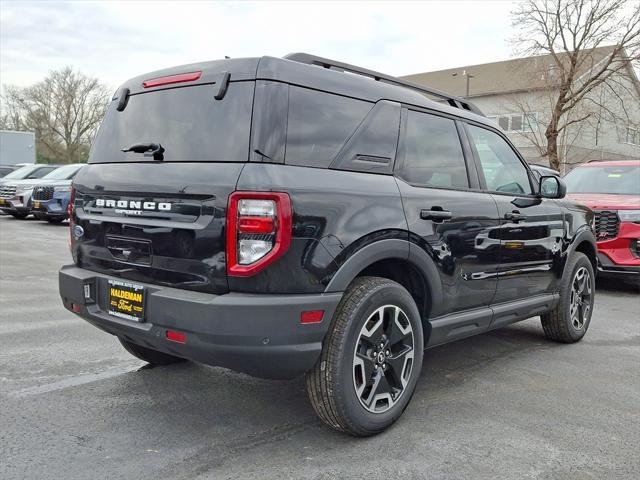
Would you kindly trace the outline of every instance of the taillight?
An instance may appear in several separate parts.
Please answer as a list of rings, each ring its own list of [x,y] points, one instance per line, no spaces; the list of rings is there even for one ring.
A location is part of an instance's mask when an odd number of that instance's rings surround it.
[[[230,195],[227,216],[227,233],[226,237],[227,269],[228,274],[232,276],[251,276],[271,264],[287,251],[291,242],[292,216],[290,198],[286,193],[272,192],[235,192]]]
[[[69,247],[71,252],[73,256],[73,247],[75,243],[73,233],[73,220],[72,216],[73,212],[73,207],[75,196],[75,188],[72,186],[70,190],[70,196],[68,205],[67,210],[69,222]]]

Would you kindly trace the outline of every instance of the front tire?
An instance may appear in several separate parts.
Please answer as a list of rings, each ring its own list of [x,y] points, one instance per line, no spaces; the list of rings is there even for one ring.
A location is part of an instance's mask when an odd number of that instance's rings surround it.
[[[573,343],[581,340],[588,330],[593,310],[595,293],[595,277],[593,267],[587,256],[580,252],[574,252],[565,267],[565,274],[561,282],[560,291],[560,300],[555,308],[547,314],[541,316],[542,327],[547,338],[561,343]]]
[[[118,336],[120,342],[127,352],[140,359],[152,365],[166,365],[186,361],[185,359],[147,348],[130,342]]]
[[[23,220],[24,219],[30,214],[28,213],[22,213],[12,212],[14,213],[10,213],[10,215],[17,219]]]
[[[308,395],[315,411],[322,421],[332,428],[356,436],[370,436],[385,430],[399,418],[407,406],[413,394],[421,371],[423,355],[423,333],[419,311],[409,292],[399,284],[387,279],[375,277],[362,277],[355,280],[346,292],[335,313],[319,360],[314,368],[306,377]]]

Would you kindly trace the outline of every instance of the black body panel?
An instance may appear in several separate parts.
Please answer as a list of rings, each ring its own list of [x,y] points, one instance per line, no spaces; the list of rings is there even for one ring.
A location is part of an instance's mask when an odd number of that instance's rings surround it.
[[[258,191],[286,191],[290,196],[293,207],[293,245],[277,263],[250,278],[229,278],[229,286],[232,291],[258,293],[284,293],[323,292],[340,266],[358,250],[371,243],[384,239],[395,238],[408,239],[407,225],[397,185],[392,176],[278,165],[249,163],[244,167],[237,186],[237,190]]]
[[[75,240],[73,252],[79,266],[90,270],[102,272],[121,278],[219,294],[227,292],[224,231],[228,196],[234,189],[243,164],[235,163],[123,163],[87,165],[75,178],[76,197],[73,223],[84,229],[84,234]],[[142,215],[128,215],[125,208],[109,208],[96,206],[97,199],[106,200],[164,202],[171,203],[171,211],[142,211]],[[149,241],[150,257],[122,259],[120,248],[128,249],[135,254],[140,241]]]

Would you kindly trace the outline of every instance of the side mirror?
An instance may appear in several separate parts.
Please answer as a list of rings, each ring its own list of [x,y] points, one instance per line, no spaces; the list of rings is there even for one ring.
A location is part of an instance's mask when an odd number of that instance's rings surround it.
[[[544,176],[540,177],[539,184],[539,193],[541,197],[545,198],[556,199],[560,199],[566,197],[566,183],[560,178],[552,175],[550,176]]]

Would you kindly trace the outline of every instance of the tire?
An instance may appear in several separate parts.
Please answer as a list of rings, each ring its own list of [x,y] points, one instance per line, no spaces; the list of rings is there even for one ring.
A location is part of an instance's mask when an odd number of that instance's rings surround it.
[[[17,219],[19,219],[21,220],[26,218],[29,214],[27,213],[17,213],[13,212],[15,213],[10,213],[10,215]]]
[[[65,219],[64,217],[49,217],[51,218],[46,218],[47,222],[51,224],[58,224],[62,223]]]
[[[140,359],[152,365],[166,365],[186,361],[185,359],[140,346],[118,337],[120,342],[127,352]]]
[[[356,436],[370,436],[385,430],[399,418],[407,406],[413,394],[421,371],[423,355],[423,332],[419,311],[409,292],[399,284],[387,279],[375,277],[362,277],[356,279],[345,293],[334,315],[318,362],[306,376],[307,391],[313,408],[322,421],[333,429]],[[386,345],[380,349],[379,341]],[[399,322],[390,322],[395,317]]]
[[[47,220],[47,218],[46,214],[38,213],[33,213],[34,217],[38,220],[43,221]]]
[[[582,339],[588,329],[593,311],[595,292],[595,277],[593,267],[587,256],[580,252],[574,252],[565,267],[565,271],[560,288],[560,299],[556,307],[549,313],[541,316],[542,326],[546,337],[551,340],[564,343],[573,343]]]

